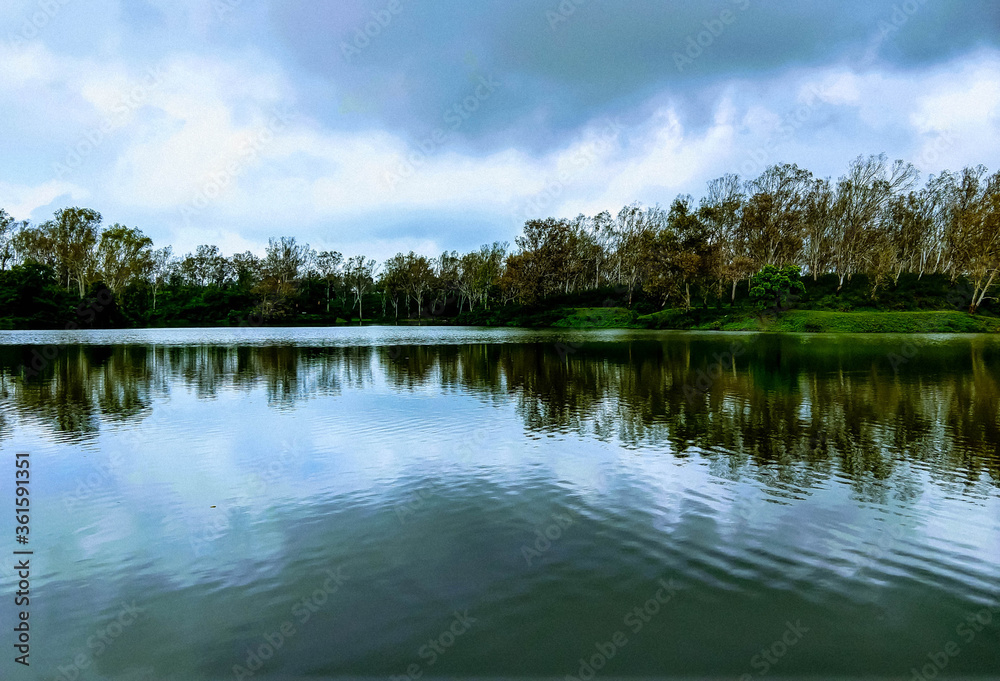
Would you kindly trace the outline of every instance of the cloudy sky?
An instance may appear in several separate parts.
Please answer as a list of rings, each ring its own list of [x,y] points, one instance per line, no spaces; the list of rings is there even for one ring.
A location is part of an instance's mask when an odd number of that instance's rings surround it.
[[[911,161],[926,175],[971,164],[1000,167],[1000,4],[992,0],[687,0],[22,0],[4,0],[0,7],[0,152],[0,205],[17,218],[41,222],[61,207],[79,205],[98,209],[108,223],[127,223],[181,254],[204,242],[218,244],[226,254],[247,249],[261,252],[269,236],[293,235],[315,247],[381,258],[410,249],[430,255],[515,237],[526,217],[592,214],[634,202],[667,204],[679,193],[701,194],[707,181],[729,171],[752,177],[771,162],[794,162],[821,176],[838,177],[856,155],[882,152]]]

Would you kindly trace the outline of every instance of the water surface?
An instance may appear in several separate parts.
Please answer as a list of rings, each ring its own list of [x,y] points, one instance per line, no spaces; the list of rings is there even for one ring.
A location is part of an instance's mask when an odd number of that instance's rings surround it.
[[[867,676],[909,679],[943,659],[942,676],[1000,675],[1000,339],[986,336],[848,336],[387,327],[0,333],[0,448],[11,471],[14,451],[32,453],[33,644],[31,669],[11,678],[231,679],[249,665],[256,680],[372,677],[581,678],[581,658],[602,678]],[[12,476],[2,475],[0,499],[13,499]],[[15,590],[9,565],[0,572],[3,593]],[[5,630],[15,615],[6,595],[0,613]],[[11,537],[14,519],[5,516],[0,532]],[[13,669],[8,651],[0,669]]]

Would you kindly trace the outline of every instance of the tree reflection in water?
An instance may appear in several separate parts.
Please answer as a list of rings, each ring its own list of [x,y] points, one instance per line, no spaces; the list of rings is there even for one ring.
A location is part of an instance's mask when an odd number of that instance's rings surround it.
[[[141,421],[150,412],[154,400],[178,389],[188,389],[202,399],[212,399],[221,391],[263,391],[274,409],[294,409],[302,400],[341,395],[382,384],[395,392],[431,388],[500,403],[513,401],[526,429],[533,434],[568,434],[617,442],[639,454],[669,452],[678,458],[696,454],[708,459],[717,475],[733,478],[750,475],[777,487],[790,483],[800,490],[814,487],[833,475],[849,479],[861,497],[881,501],[886,494],[906,495],[914,466],[926,468],[939,481],[972,486],[985,472],[994,485],[1000,485],[1000,390],[998,384],[1000,346],[986,337],[966,337],[922,344],[916,356],[902,363],[892,360],[898,342],[881,339],[761,335],[741,337],[734,362],[729,359],[733,338],[674,334],[666,340],[588,343],[567,350],[551,344],[490,344],[369,347],[86,345],[61,347],[33,377],[26,368],[38,363],[37,346],[0,346],[0,388],[5,408],[0,413],[0,439],[6,435],[10,409],[63,440],[84,441],[95,436],[104,423]]]

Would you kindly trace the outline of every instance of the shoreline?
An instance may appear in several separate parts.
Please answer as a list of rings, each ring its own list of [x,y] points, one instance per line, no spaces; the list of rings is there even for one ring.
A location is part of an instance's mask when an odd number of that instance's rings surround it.
[[[343,321],[331,324],[323,321],[296,323],[288,319],[271,324],[137,326],[79,328],[92,331],[131,330],[258,328],[338,328],[360,326],[399,327],[463,327],[543,330],[628,330],[720,332],[871,334],[1000,334],[1000,317],[954,311],[857,311],[787,310],[777,315],[758,314],[747,310],[665,310],[642,316],[623,307],[563,307],[525,314],[511,320],[488,323],[472,319],[447,319],[434,318],[401,320]],[[0,331],[66,331],[70,329],[8,326],[0,319]]]

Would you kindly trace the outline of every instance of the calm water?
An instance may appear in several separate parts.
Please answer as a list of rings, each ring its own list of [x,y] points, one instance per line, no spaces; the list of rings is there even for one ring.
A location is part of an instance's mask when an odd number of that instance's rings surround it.
[[[31,452],[32,646],[30,670],[14,667],[10,632],[3,635],[2,679],[235,679],[243,666],[257,679],[395,678],[590,678],[592,664],[598,678],[870,676],[898,678],[1000,674],[1000,339],[980,336],[791,336],[613,331],[571,332],[371,327],[328,329],[171,330],[79,333],[0,332],[0,504],[12,502],[14,452]],[[0,630],[13,627],[12,513],[3,513]]]

